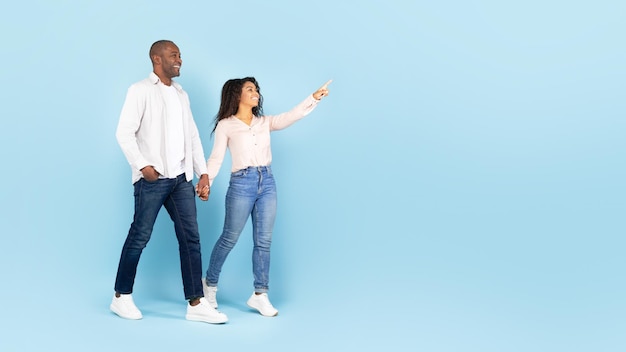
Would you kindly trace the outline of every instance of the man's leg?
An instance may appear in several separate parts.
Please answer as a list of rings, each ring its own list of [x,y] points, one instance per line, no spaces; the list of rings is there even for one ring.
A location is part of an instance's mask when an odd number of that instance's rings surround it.
[[[185,297],[189,302],[186,316],[187,320],[219,324],[225,323],[228,319],[226,315],[214,309],[203,296],[203,290],[201,278],[202,270],[200,241],[197,220],[197,213],[195,199],[195,191],[192,183],[185,180],[184,174],[177,178],[177,184],[165,202],[165,206],[175,225],[175,230],[179,245],[181,268]]]
[[[179,248],[181,271],[184,289],[185,299],[189,300],[195,298],[203,297],[202,279],[202,269],[200,239],[197,221],[197,212],[195,198],[195,191],[192,183],[185,180],[184,174],[177,178],[177,182],[171,193],[165,201],[165,207],[174,223],[177,239],[179,244]]]
[[[158,180],[154,182],[148,182],[142,178],[134,184],[135,212],[133,221],[121,253],[115,285],[115,291],[120,294],[132,294],[138,264],[142,251],[146,246],[151,236],[152,230],[159,211],[171,187],[171,180]]]
[[[135,305],[131,295],[133,289],[138,263],[142,252],[150,239],[155,220],[172,183],[170,180],[158,180],[154,182],[149,182],[141,179],[134,184],[135,208],[134,220],[131,226],[121,254],[115,285],[115,292],[110,309],[120,317],[128,319],[142,319],[142,313]]]

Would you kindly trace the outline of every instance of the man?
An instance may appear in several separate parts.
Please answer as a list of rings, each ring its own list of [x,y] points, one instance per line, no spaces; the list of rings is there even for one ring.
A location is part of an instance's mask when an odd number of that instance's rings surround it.
[[[225,323],[228,317],[210,306],[203,296],[201,255],[194,190],[192,182],[194,172],[200,176],[195,192],[206,202],[209,192],[209,183],[204,154],[196,125],[193,119],[188,96],[181,86],[171,79],[179,76],[182,61],[179,49],[172,41],[160,40],[151,45],[149,54],[154,69],[148,78],[134,84],[128,90],[116,133],[117,139],[131,167],[135,202],[135,215],[121,254],[115,285],[115,292],[110,309],[120,317],[128,319],[142,319],[142,314],[133,302],[132,293],[137,268],[141,253],[149,241],[158,212],[164,206],[174,223],[179,246],[182,278],[185,297],[188,301],[186,319],[211,323]]]

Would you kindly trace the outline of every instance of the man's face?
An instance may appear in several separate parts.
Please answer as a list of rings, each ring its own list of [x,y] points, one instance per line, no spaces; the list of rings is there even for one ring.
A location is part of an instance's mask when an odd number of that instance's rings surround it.
[[[182,61],[179,49],[176,45],[172,44],[167,44],[159,56],[162,68],[163,73],[169,78],[178,77],[180,74],[180,68],[182,64]]]

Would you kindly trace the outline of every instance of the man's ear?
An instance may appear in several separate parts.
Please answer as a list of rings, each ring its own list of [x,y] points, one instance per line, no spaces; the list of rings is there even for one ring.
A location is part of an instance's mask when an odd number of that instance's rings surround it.
[[[152,60],[155,65],[161,65],[161,57],[157,55],[153,55]]]

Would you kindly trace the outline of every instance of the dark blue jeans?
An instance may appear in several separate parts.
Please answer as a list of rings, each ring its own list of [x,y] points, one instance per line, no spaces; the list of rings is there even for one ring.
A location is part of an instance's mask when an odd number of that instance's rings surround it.
[[[115,291],[121,294],[132,294],[138,264],[142,252],[150,239],[155,221],[162,206],[165,207],[174,223],[176,236],[178,241],[182,276],[185,298],[189,299],[203,296],[203,290],[201,281],[202,273],[201,252],[195,198],[195,192],[192,182],[186,180],[185,175],[183,174],[174,179],[159,179],[153,182],[149,182],[142,178],[134,184],[135,212],[133,222],[122,250],[115,285]]]

